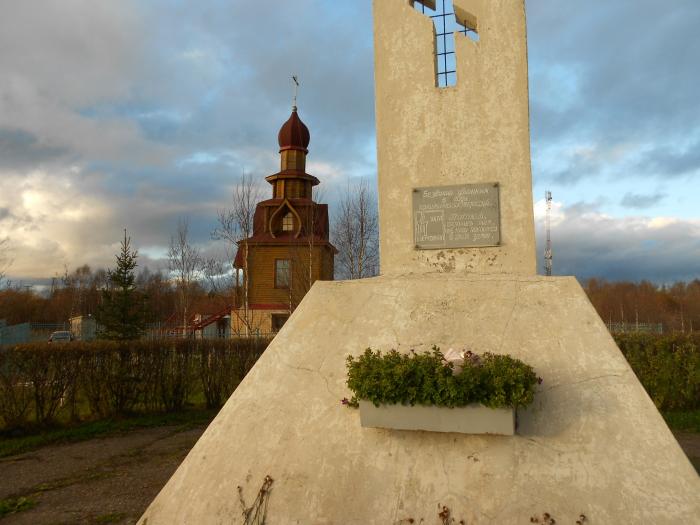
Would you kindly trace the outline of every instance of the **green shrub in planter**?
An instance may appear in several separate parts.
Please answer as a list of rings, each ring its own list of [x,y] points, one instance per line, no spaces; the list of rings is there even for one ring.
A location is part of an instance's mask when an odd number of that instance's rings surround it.
[[[403,354],[393,350],[383,354],[368,347],[360,357],[347,356],[348,384],[355,396],[347,403],[356,407],[359,399],[370,401],[377,406],[384,404],[433,405],[451,407],[465,406],[472,403],[479,403],[492,408],[523,407],[532,403],[536,384],[541,381],[530,366],[510,356],[487,353],[480,356],[469,353],[461,372],[453,375],[453,364],[446,361],[439,348],[433,347],[431,352]]]

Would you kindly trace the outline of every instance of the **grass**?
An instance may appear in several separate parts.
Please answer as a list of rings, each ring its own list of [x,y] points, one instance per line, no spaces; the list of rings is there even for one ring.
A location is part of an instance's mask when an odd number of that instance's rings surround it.
[[[0,519],[8,515],[24,511],[34,507],[37,503],[33,499],[26,497],[20,497],[16,498],[12,498],[0,500]]]
[[[172,413],[141,415],[117,419],[109,419],[83,423],[72,426],[47,430],[37,434],[0,439],[0,458],[27,452],[52,444],[78,442],[139,429],[173,425],[178,425],[186,428],[209,423],[215,417],[217,410],[191,409],[182,412]]]
[[[661,413],[669,426],[673,430],[700,433],[700,409],[696,410],[690,411],[669,412]]]

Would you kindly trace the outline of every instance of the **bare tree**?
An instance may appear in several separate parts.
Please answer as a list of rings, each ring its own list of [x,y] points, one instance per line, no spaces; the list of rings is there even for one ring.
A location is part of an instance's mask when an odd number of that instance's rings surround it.
[[[236,250],[242,250],[242,258],[243,268],[241,301],[237,301],[235,295],[241,284],[241,278],[238,268],[233,268],[236,285],[234,293],[233,306],[241,306],[243,311],[243,321],[250,329],[249,300],[248,302],[249,274],[248,268],[249,262],[249,255],[247,241],[253,234],[254,215],[257,203],[263,198],[263,191],[252,176],[244,172],[233,189],[231,208],[218,211],[217,225],[211,235],[213,239],[226,241],[229,259],[233,260]]]
[[[314,273],[320,274],[320,269],[315,267],[315,263],[322,264],[322,257],[315,250],[317,239],[316,235],[319,218],[317,205],[312,205],[304,216],[302,228],[305,241],[289,247],[291,270],[290,274],[289,299],[289,312],[293,312],[314,283]],[[312,201],[319,204],[323,199],[323,191],[317,187],[312,187]],[[314,258],[315,253],[319,256],[317,262]]]
[[[346,279],[357,279],[377,275],[379,259],[378,224],[378,213],[376,199],[370,191],[367,181],[363,179],[353,185],[349,184],[341,198],[338,211],[333,222],[332,233],[332,242],[340,252],[336,257],[336,272],[338,277]]]
[[[187,218],[180,218],[178,222],[176,235],[171,237],[168,253],[168,267],[172,277],[174,278],[178,295],[179,308],[183,322],[183,329],[186,333],[189,309],[193,286],[197,281],[198,274],[202,269],[202,259],[198,248],[189,243],[189,222]]]
[[[10,266],[12,262],[10,254],[9,242],[9,238],[0,239],[0,285],[6,276],[6,273]]]
[[[236,292],[233,281],[233,274],[229,270],[229,263],[230,259],[228,255],[224,261],[219,256],[215,256],[202,260],[202,273],[207,285],[209,295],[218,298],[222,298],[230,305],[230,298],[229,294],[235,294]]]
[[[69,273],[67,266],[64,266],[64,275],[62,279],[64,289],[69,290],[71,295],[71,302],[70,317],[95,313],[93,308],[95,305],[90,304],[90,291],[96,290],[95,279],[92,270],[89,265],[85,264],[75,269],[72,273]]]

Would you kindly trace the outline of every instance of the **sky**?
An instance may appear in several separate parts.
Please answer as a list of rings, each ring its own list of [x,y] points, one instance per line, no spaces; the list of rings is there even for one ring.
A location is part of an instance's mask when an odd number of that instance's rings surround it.
[[[197,0],[62,0],[26,1],[0,0],[0,211],[0,238],[9,237],[13,262],[8,274],[16,282],[36,283],[86,263],[96,268],[111,266],[126,227],[145,267],[165,268],[163,257],[180,218],[188,217],[192,239],[208,254],[224,254],[224,247],[210,238],[218,210],[225,208],[238,177],[245,172],[262,179],[278,170],[277,132],[290,113],[292,93],[291,74],[300,76],[299,113],[312,132],[307,170],[322,180],[323,197],[332,205],[349,183],[363,178],[376,185],[371,1],[367,0]],[[545,189],[553,192],[553,274],[666,283],[700,277],[700,33],[700,1],[678,0],[669,3],[647,0],[531,0],[527,1],[533,191],[539,258],[541,267]]]

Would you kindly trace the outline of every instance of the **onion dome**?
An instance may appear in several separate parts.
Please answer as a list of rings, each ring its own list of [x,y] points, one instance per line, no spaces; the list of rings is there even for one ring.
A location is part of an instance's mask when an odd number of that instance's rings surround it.
[[[308,154],[308,147],[310,140],[310,134],[306,125],[302,122],[297,113],[297,108],[294,106],[290,118],[284,123],[279,132],[278,137],[278,141],[280,148],[280,152],[288,150],[298,150]]]

